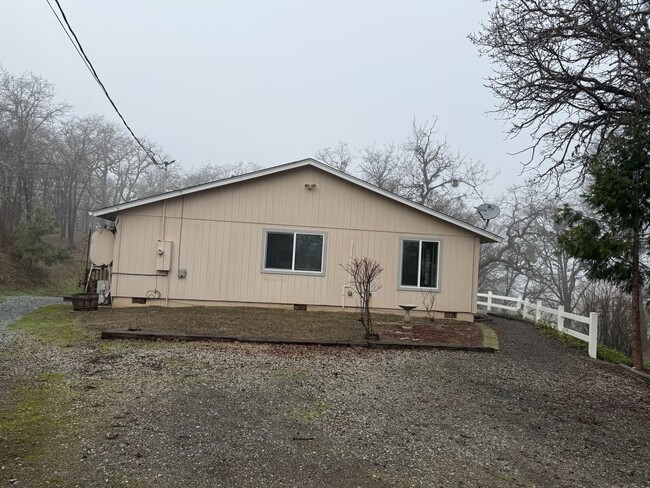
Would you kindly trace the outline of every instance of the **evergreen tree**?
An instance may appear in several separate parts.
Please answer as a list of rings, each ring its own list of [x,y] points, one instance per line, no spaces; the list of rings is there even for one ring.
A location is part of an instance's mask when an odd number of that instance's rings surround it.
[[[69,258],[71,254],[67,250],[58,248],[42,240],[43,236],[51,233],[55,230],[56,222],[53,216],[43,209],[36,209],[33,213],[31,219],[25,221],[20,224],[17,229],[15,244],[12,248],[12,254],[25,261],[28,266],[32,267],[38,263],[42,263],[48,266]]]
[[[584,263],[591,279],[608,281],[632,294],[632,330],[631,345],[634,367],[639,369],[643,367],[641,344],[641,289],[650,277],[650,269],[646,263],[649,255],[650,221],[650,129],[645,126],[637,126],[628,130],[624,135],[610,138],[606,143],[605,150],[586,165],[589,182],[588,190],[582,197],[587,206],[594,214],[589,216],[565,206],[558,214],[558,221],[566,226],[559,238],[560,246]]]

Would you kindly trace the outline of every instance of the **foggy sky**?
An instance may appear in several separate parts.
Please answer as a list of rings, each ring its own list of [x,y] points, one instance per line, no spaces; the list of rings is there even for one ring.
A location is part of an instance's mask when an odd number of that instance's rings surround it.
[[[487,113],[497,103],[482,83],[491,70],[486,59],[481,59],[466,36],[477,29],[494,3],[477,0],[435,1],[382,1],[372,0],[324,1],[90,0],[60,0],[86,51],[116,103],[136,133],[157,142],[184,167],[254,161],[266,167],[312,156],[318,149],[344,140],[353,150],[374,143],[402,142],[408,134],[413,118],[423,122],[438,115],[439,136],[447,138],[452,147],[502,173],[488,193],[492,197],[514,183],[524,181],[519,175],[525,156],[509,156],[526,145],[526,139],[506,140],[504,122]],[[0,64],[15,75],[29,70],[52,81],[60,98],[72,104],[77,115],[99,113],[118,123],[118,119],[57,22],[45,0],[4,0],[0,6]]]

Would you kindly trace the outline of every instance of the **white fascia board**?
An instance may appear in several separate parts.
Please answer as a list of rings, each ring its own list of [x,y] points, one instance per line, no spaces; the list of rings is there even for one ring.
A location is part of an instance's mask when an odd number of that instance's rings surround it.
[[[245,174],[156,195],[92,211],[88,214],[94,217],[105,217],[120,211],[165,200],[202,191],[253,179],[305,166],[312,166],[368,190],[408,206],[412,208],[467,230],[482,237],[482,242],[501,242],[501,238],[497,235],[442,213],[419,204],[370,184],[358,178],[335,169],[320,161],[310,158],[297,161]]]

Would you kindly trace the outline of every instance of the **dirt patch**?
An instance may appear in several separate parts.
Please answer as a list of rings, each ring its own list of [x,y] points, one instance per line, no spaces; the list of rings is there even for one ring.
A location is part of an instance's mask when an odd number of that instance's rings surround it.
[[[453,344],[473,346],[478,346],[482,345],[483,339],[483,334],[480,326],[472,323],[466,323],[455,321],[448,321],[430,322],[417,323],[407,326],[401,322],[375,322],[375,329],[380,335],[382,339],[388,339],[409,342],[422,343]]]
[[[135,330],[163,332],[177,332],[191,334],[216,334],[228,337],[244,337],[252,339],[332,341],[364,342],[365,330],[354,312],[320,312],[248,307],[199,307],[177,308],[148,307],[123,309],[101,309],[96,312],[80,313],[79,317],[83,326],[97,335],[103,330]],[[410,330],[402,329],[403,323],[397,315],[376,314],[376,330],[383,339],[394,341],[412,339],[411,342],[480,345],[482,340],[482,329],[475,324],[449,320],[432,323],[426,318],[413,318]]]

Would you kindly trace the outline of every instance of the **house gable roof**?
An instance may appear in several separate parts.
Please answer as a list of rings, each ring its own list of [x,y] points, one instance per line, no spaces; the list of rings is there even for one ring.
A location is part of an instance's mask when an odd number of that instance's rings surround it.
[[[216,188],[279,173],[297,168],[309,166],[317,168],[325,172],[419,211],[469,231],[481,238],[481,242],[486,243],[500,242],[501,238],[495,234],[467,223],[438,211],[434,210],[382,189],[353,176],[335,169],[324,163],[311,158],[300,160],[232,177],[154,195],[115,205],[90,211],[89,215],[110,220],[115,220],[117,212],[202,191]]]

